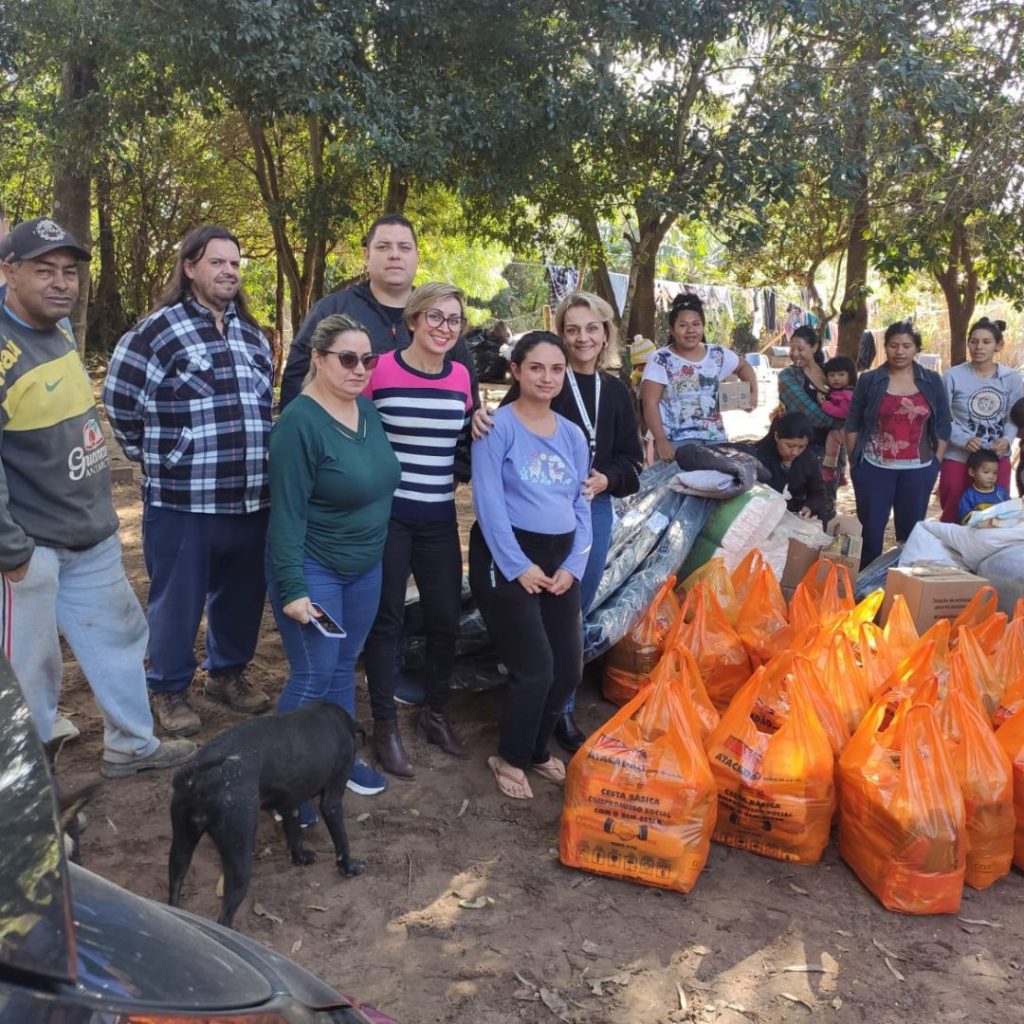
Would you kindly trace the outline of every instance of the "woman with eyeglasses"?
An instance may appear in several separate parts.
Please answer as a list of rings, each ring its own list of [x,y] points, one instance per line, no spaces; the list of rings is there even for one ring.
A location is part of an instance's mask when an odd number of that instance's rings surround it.
[[[269,466],[271,496],[268,579],[269,598],[291,668],[277,708],[282,713],[310,701],[331,700],[355,716],[355,664],[373,623],[381,588],[381,561],[385,546],[393,496],[400,479],[400,468],[374,403],[362,395],[378,359],[363,326],[345,314],[324,317],[311,338],[311,364],[302,393],[285,409],[271,432]],[[387,789],[387,779],[358,760],[348,784],[355,791],[369,796]],[[313,623],[330,618],[346,635],[326,635]],[[317,819],[305,804],[300,810],[300,824],[308,825]]]
[[[384,552],[379,608],[365,648],[364,661],[374,721],[373,746],[383,770],[401,779],[416,777],[401,737],[394,697],[398,647],[403,628],[407,582],[411,572],[419,591],[425,634],[427,671],[425,707],[419,712],[419,735],[451,756],[464,759],[467,755],[446,714],[461,605],[462,558],[455,503],[455,482],[469,480],[468,418],[473,406],[471,378],[465,366],[449,357],[464,327],[463,294],[456,286],[434,282],[415,289],[403,312],[410,337],[408,347],[383,354],[365,393],[374,403],[402,469],[401,483],[395,494]]]

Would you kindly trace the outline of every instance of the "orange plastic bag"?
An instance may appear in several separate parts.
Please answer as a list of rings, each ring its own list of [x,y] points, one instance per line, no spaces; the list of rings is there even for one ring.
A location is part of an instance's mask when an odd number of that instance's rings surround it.
[[[857,650],[857,654],[861,665],[863,676],[870,698],[874,700],[884,688],[886,682],[896,666],[882,630],[873,623],[865,622],[860,625]]]
[[[693,719],[689,713],[680,687],[666,674],[641,692],[588,738],[568,767],[560,834],[560,859],[565,865],[600,874],[686,893],[694,886],[707,859],[717,810],[716,787]]]
[[[998,594],[992,586],[986,585],[980,588],[952,622],[951,635],[956,637],[960,628],[974,629],[980,625],[990,616],[998,612]]]
[[[665,648],[668,635],[679,611],[679,603],[674,592],[676,577],[670,576],[655,596],[647,610],[630,632],[610,649],[606,658],[602,690],[605,698],[619,704],[624,704],[649,682],[649,678]]]
[[[840,825],[839,854],[887,909],[912,914],[956,913],[960,906],[965,869],[965,806],[946,745],[932,708],[895,695],[891,702],[885,696],[872,706],[839,760]]]
[[[969,631],[973,636],[983,651],[990,657],[994,656],[1002,646],[1007,627],[1008,619],[1005,613],[998,612],[989,616],[976,626],[969,627]]]
[[[664,676],[675,686],[679,688],[681,700],[685,701],[690,716],[702,742],[705,738],[718,724],[720,717],[708,695],[697,664],[692,654],[684,648],[670,646],[663,655],[650,678],[650,685],[656,685]]]
[[[854,591],[847,568],[829,560],[820,559],[811,566],[795,589],[789,608],[790,621],[795,635],[802,633],[812,625],[828,623],[838,616],[854,608]]]
[[[1015,604],[1012,620],[1015,621],[1020,619],[1024,619],[1024,595],[1017,600]]]
[[[1015,830],[1013,864],[1024,871],[1024,714],[1017,714],[1007,721],[996,733],[997,741],[1010,760],[1012,768],[1014,800]]]
[[[991,718],[997,707],[1006,684],[998,679],[989,659],[985,654],[970,628],[960,628],[958,642],[949,659],[949,668],[952,686],[952,676],[957,675],[961,684],[959,688],[974,692],[980,699],[987,717]]]
[[[765,663],[779,651],[789,646],[786,634],[789,625],[787,606],[774,573],[766,563],[762,565],[737,616],[736,630],[748,651],[753,667]]]
[[[1014,618],[1006,628],[997,651],[992,658],[992,664],[996,677],[1005,687],[1024,672],[1024,618]]]
[[[714,595],[731,624],[735,624],[741,602],[734,590],[734,575],[729,573],[722,556],[714,556],[684,580],[679,589],[680,600],[684,600],[686,595],[700,584]]]
[[[965,883],[975,889],[985,889],[1010,872],[1014,848],[1014,812],[1012,766],[1008,757],[997,741],[989,723],[974,700],[962,691],[951,690],[938,704],[936,711],[965,804],[966,820],[966,854]]]
[[[897,594],[890,609],[884,628],[884,635],[886,643],[893,657],[898,661],[907,655],[919,639],[919,634],[914,622],[905,598],[902,594]]]
[[[829,740],[815,712],[801,677],[795,673],[774,673],[762,665],[738,694],[707,741],[708,756],[718,789],[719,803],[714,840],[777,859],[802,863],[817,863],[827,843],[835,804],[835,763]]]
[[[757,576],[766,564],[761,551],[757,548],[751,548],[730,575],[735,595],[737,613],[749,594],[756,580]]]
[[[891,693],[901,696],[907,696],[925,679],[934,674],[936,644],[934,639],[920,640],[905,657],[897,662],[896,666],[873,695],[876,702],[886,694]]]
[[[991,721],[994,729],[998,731],[1009,719],[1019,715],[1024,707],[1024,671],[1006,688],[993,714]]]
[[[872,702],[861,666],[857,660],[852,646],[843,632],[832,637],[828,650],[824,668],[820,678],[823,687],[840,709],[850,733],[856,730]]]
[[[838,704],[822,683],[819,674],[805,657],[796,654],[787,667],[787,656],[783,655],[778,659],[779,665],[777,669],[770,663],[768,667],[769,671],[783,671],[795,673],[802,679],[813,708],[827,736],[834,755],[838,757],[849,740],[851,734],[842,711]]]
[[[670,641],[671,646],[686,647],[695,657],[709,696],[716,707],[721,710],[727,706],[732,697],[750,676],[752,669],[747,651],[740,637],[729,623],[713,594],[706,592],[701,585],[688,594],[677,622],[677,627]]]

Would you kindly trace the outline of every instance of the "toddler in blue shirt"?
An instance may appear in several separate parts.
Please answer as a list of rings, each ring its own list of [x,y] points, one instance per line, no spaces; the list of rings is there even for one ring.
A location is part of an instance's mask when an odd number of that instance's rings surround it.
[[[1010,496],[1007,490],[997,484],[999,457],[992,450],[980,449],[969,454],[966,464],[966,471],[971,483],[960,499],[958,513],[960,523],[966,525],[967,520],[972,513],[1009,500]]]

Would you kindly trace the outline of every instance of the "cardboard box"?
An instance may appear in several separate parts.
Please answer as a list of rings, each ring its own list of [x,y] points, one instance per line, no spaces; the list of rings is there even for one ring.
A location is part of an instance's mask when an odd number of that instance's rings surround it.
[[[861,538],[848,535],[839,535],[828,545],[822,548],[815,548],[793,538],[790,539],[787,559],[780,586],[788,600],[813,564],[821,559],[842,564],[848,569],[853,583],[857,578],[861,553]]]
[[[902,594],[907,603],[917,629],[922,633],[941,618],[954,619],[982,587],[988,585],[989,581],[981,577],[953,567],[936,564],[889,568],[881,614],[882,624],[886,622],[896,594]]]
[[[719,403],[720,411],[742,410],[749,411],[751,407],[751,390],[749,382],[740,381],[726,378],[719,383]]]

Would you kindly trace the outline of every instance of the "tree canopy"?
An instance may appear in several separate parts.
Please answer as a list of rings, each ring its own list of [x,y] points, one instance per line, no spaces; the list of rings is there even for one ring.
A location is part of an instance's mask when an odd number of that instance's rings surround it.
[[[802,284],[820,318],[839,317],[841,347],[849,352],[863,330],[872,278],[896,284],[926,272],[941,286],[949,311],[954,357],[961,357],[967,321],[980,297],[999,295],[1024,303],[1024,246],[1020,231],[1024,190],[1024,67],[1019,6],[999,0],[558,0],[444,0],[142,0],[19,0],[0,9],[0,189],[14,220],[51,212],[98,249],[76,326],[101,350],[150,305],[182,235],[199,221],[222,221],[240,233],[248,259],[247,279],[262,317],[284,332],[325,292],[361,274],[360,230],[378,213],[409,211],[430,243],[424,266],[466,285],[481,310],[501,291],[500,265],[514,254],[586,264],[595,289],[611,299],[610,266],[629,271],[626,332],[655,335],[654,281],[668,242],[715,249],[715,268],[738,282]]]

